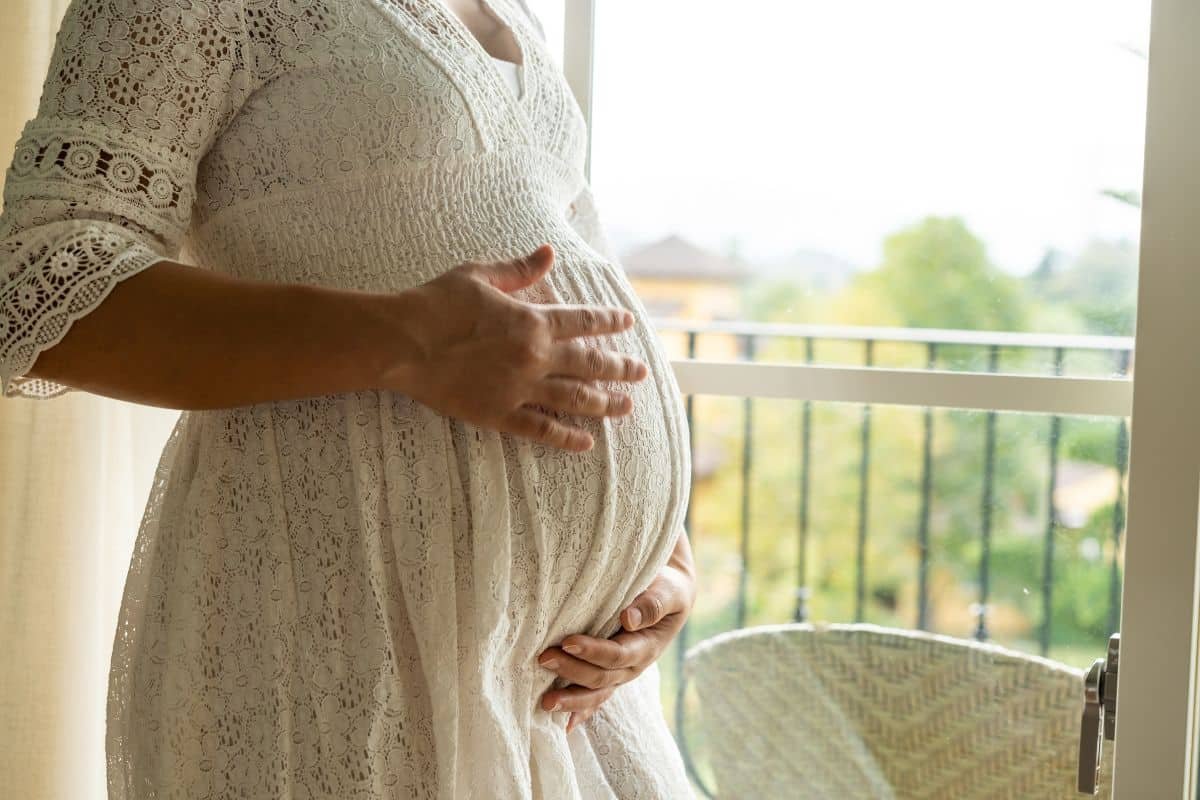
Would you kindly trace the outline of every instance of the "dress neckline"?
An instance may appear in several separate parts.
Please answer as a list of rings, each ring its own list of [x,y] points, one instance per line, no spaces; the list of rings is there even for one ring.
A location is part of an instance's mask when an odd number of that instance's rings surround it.
[[[549,63],[539,38],[531,34],[523,18],[515,10],[513,0],[478,0],[484,10],[508,29],[514,38],[521,58],[520,63],[499,59],[488,52],[459,16],[447,5],[446,0],[373,0],[382,3],[397,3],[409,10],[417,20],[425,19],[423,26],[429,33],[432,56],[443,60],[445,67],[453,72],[455,58],[475,62],[471,77],[464,76],[464,85],[472,85],[472,102],[494,110],[497,103],[509,112],[500,116],[510,117],[517,130],[513,132],[528,143],[536,140],[532,117],[534,107],[542,100],[541,78]],[[520,92],[513,92],[503,69],[519,69]],[[453,39],[453,44],[437,40],[445,38]],[[501,117],[492,117],[495,123],[501,124]]]
[[[493,56],[492,58],[503,77],[506,85],[512,92],[518,101],[522,101],[524,93],[523,65]]]
[[[510,61],[495,56],[488,52],[481,41],[470,29],[460,16],[447,4],[447,0],[431,0],[449,19],[469,45],[491,62],[502,62],[520,69],[528,63],[528,55],[526,43],[517,27],[507,15],[491,0],[477,0],[484,11],[507,29],[515,44],[520,58],[519,62]],[[497,66],[493,64],[493,71],[499,79],[507,84]]]

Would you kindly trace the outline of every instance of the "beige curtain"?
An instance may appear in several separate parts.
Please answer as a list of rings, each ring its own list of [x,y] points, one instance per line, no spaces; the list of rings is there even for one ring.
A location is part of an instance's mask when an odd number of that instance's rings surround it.
[[[154,468],[177,412],[134,405],[79,392],[50,400],[0,399],[0,795],[13,798],[91,800],[105,797],[104,743],[107,670],[122,589],[135,535],[150,489]],[[22,126],[35,112],[59,20],[70,0],[0,0],[0,147],[0,160],[6,168]]]

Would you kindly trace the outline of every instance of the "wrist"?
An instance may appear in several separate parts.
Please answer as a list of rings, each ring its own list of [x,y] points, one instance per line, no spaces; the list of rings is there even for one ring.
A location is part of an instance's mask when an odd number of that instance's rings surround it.
[[[425,338],[428,327],[425,322],[427,307],[424,297],[417,288],[394,293],[365,295],[363,315],[368,332],[366,338],[369,351],[366,361],[370,366],[372,385],[408,394],[420,377],[423,364],[427,362],[428,345]]]
[[[340,392],[386,388],[403,392],[411,386],[424,350],[416,333],[419,327],[418,301],[408,292],[388,293],[334,289],[305,283],[287,287],[295,296],[296,307],[300,309],[303,329],[318,332],[315,340],[324,368]]]
[[[689,616],[695,604],[697,597],[695,577],[689,572],[668,562],[658,573],[657,580],[672,588],[668,591],[675,599],[676,604],[674,610],[670,613],[681,613],[684,620]]]
[[[686,531],[681,528],[674,547],[668,559],[667,564],[694,581],[696,577],[695,572],[695,566]]]

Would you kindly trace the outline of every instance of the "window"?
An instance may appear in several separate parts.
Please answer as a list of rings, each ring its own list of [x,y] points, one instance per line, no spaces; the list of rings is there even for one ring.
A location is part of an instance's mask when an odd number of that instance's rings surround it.
[[[609,237],[672,352],[689,404],[696,470],[689,526],[704,586],[682,647],[721,630],[791,620],[862,621],[996,642],[1080,667],[1102,654],[1120,609],[1129,428],[1127,422],[1137,279],[1150,2],[890,0],[623,3],[595,1],[591,179]],[[795,365],[794,397],[744,363],[708,364],[710,360]],[[1066,395],[1061,375],[1095,380],[1091,394]],[[678,668],[664,671],[664,702],[675,712]],[[915,372],[918,398],[899,399],[899,387]],[[570,0],[567,13],[594,6]]]

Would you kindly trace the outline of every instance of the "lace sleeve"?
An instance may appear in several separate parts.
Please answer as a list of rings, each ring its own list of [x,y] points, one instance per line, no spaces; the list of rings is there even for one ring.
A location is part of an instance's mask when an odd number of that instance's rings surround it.
[[[160,261],[177,257],[191,219],[197,164],[249,93],[242,0],[72,0],[59,30],[36,116],[23,129],[4,184],[4,211],[0,218],[0,396],[48,398],[73,390],[71,386],[26,376],[39,354],[61,340],[74,322],[94,309],[118,282]]]

